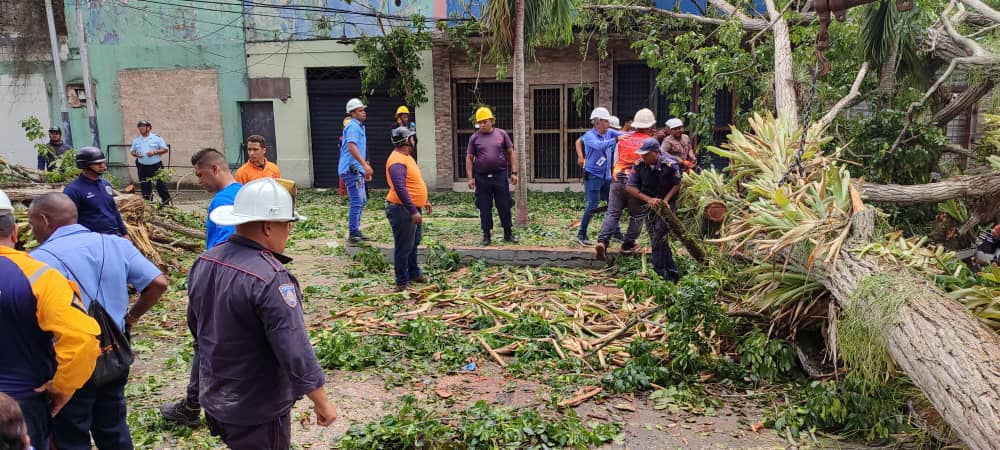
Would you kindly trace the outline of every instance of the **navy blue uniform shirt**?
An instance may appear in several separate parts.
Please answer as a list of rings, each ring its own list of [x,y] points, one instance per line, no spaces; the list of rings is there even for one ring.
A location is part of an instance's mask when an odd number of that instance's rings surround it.
[[[283,266],[290,258],[269,251],[255,242],[234,234],[228,241],[204,252],[193,265],[188,277],[188,325],[194,336],[199,355],[200,385],[199,400],[208,415],[221,422],[248,426],[271,422],[289,412],[296,400],[325,384],[325,378],[308,337],[301,304],[302,295],[297,281]]]
[[[625,185],[637,188],[641,192],[649,197],[663,198],[674,187],[681,183],[682,173],[680,169],[678,160],[669,154],[660,153],[660,157],[656,164],[650,165],[645,163],[641,157],[635,164],[634,168]]]
[[[81,175],[65,187],[63,193],[70,197],[77,206],[78,214],[78,223],[95,232],[99,233],[123,236],[127,235],[127,230],[113,198],[113,187],[103,178],[93,180]]]

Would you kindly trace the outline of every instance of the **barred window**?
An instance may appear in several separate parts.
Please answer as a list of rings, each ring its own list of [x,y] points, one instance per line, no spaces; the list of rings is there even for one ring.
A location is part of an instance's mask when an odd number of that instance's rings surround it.
[[[576,165],[575,141],[591,127],[589,115],[595,105],[594,88],[589,85],[553,85],[551,86],[533,86],[531,99],[532,123],[531,150],[532,180],[540,182],[564,182],[581,178],[582,170]]]

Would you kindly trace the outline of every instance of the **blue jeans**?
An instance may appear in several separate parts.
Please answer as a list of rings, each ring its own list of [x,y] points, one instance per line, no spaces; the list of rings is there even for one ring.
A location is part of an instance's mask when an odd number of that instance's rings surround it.
[[[397,285],[405,285],[422,274],[417,262],[418,248],[422,238],[422,224],[414,224],[410,210],[405,206],[386,202],[385,210],[387,219],[391,225],[394,243],[393,257],[394,261],[395,280]]]
[[[597,208],[601,200],[607,201],[609,196],[610,182],[602,177],[587,173],[583,174],[585,179],[584,183],[586,206],[579,226],[578,237],[581,239],[587,239],[588,230],[592,215],[591,211]]]
[[[89,381],[73,395],[71,399],[53,420],[52,434],[55,447],[61,450],[91,450],[91,436],[98,449],[131,450],[133,445],[126,419],[127,413],[124,390],[128,377],[127,372],[122,378],[99,388]]]
[[[361,232],[359,231],[362,212],[367,202],[367,194],[365,188],[365,181],[363,173],[354,173],[348,172],[340,175],[343,180],[348,193],[349,201],[349,206],[348,227],[350,235],[357,235]]]

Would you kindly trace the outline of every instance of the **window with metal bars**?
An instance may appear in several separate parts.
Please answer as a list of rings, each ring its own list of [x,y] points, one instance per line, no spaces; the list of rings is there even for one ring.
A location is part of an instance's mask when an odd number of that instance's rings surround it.
[[[582,170],[576,165],[575,140],[591,127],[589,115],[595,105],[594,90],[593,86],[568,85],[557,85],[553,86],[533,86],[531,99],[532,127],[531,145],[532,181],[541,182],[564,182],[581,178]]]
[[[463,180],[468,178],[465,165],[467,148],[470,137],[476,132],[474,118],[475,110],[480,106],[489,106],[496,120],[495,126],[502,129],[513,137],[513,103],[512,84],[508,82],[487,82],[461,81],[455,83],[454,88],[452,117],[454,126],[454,147],[453,151],[454,177],[456,181]]]

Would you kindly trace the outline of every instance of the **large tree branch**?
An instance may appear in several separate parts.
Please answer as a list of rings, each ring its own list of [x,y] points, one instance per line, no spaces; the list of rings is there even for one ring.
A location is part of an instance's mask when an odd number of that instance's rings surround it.
[[[956,7],[958,0],[951,0],[941,15],[940,21],[949,37],[968,52],[971,56],[953,58],[944,72],[917,102],[911,103],[907,110],[906,119],[904,126],[887,153],[892,153],[899,145],[908,130],[913,118],[912,114],[915,109],[924,105],[927,100],[938,90],[945,81],[949,79],[958,66],[975,65],[991,68],[1000,64],[1000,57],[988,51],[973,40],[961,35],[955,29],[950,16],[952,9]],[[959,6],[955,17],[959,21],[963,20],[966,14]]]
[[[773,39],[775,48],[774,53],[774,70],[775,104],[778,117],[786,122],[793,129],[798,127],[798,109],[796,99],[792,53],[788,23],[781,16],[781,12],[776,8],[774,0],[764,0],[770,19],[775,22],[772,27]]]
[[[812,125],[814,131],[819,132],[829,126],[837,116],[841,113],[843,109],[851,107],[863,100],[860,91],[861,86],[868,72],[869,67],[869,63],[865,61],[862,65],[852,85],[848,94],[837,102],[821,119]]]
[[[964,176],[951,178],[934,183],[911,185],[882,184],[866,182],[862,186],[862,195],[867,201],[885,202],[900,205],[909,205],[942,202],[950,199],[988,197],[995,199],[1000,197],[1000,172],[994,172],[990,174],[975,176]]]
[[[1000,11],[993,9],[981,1],[979,0],[961,0],[961,2],[980,13],[982,15],[990,19],[995,22],[1000,23]]]
[[[992,79],[988,79],[974,84],[960,94],[956,96],[946,105],[935,113],[931,121],[942,127],[947,125],[949,122],[960,114],[967,111],[976,104],[991,91],[996,85],[996,81]]]

